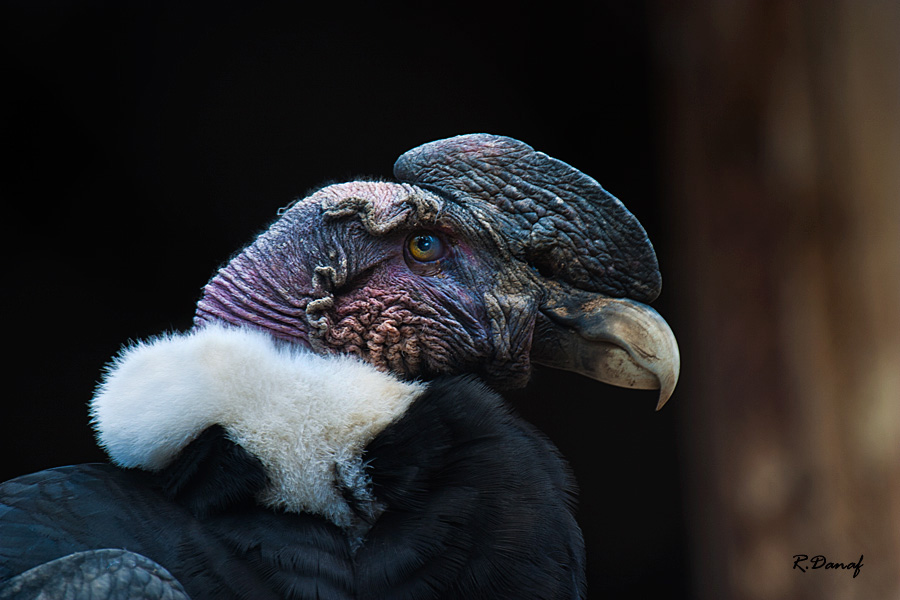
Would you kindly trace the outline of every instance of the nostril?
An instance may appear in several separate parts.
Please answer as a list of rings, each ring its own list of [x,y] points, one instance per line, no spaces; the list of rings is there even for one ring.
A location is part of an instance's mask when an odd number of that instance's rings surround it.
[[[531,269],[545,279],[554,279],[559,272],[559,268],[546,259],[535,259],[533,258],[529,260],[528,264]]]

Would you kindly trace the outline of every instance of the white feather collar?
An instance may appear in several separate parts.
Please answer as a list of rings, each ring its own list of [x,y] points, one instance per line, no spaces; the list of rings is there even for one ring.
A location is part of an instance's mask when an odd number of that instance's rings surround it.
[[[389,424],[396,420],[425,389],[425,384],[403,382],[351,356],[324,357],[278,343],[261,332],[211,325],[191,333],[167,335],[126,348],[114,360],[91,403],[90,412],[98,441],[116,465],[155,471],[163,468],[207,427],[217,423],[225,428],[232,440],[261,460],[272,484],[258,500],[265,505],[291,511],[321,514],[341,527],[352,527],[355,517],[335,484],[336,472],[360,473],[362,449]]]

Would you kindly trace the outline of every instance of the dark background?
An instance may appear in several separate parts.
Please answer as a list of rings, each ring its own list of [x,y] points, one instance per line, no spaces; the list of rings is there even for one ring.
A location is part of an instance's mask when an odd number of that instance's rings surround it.
[[[500,12],[478,3],[426,8],[349,7],[312,10],[300,3],[37,1],[3,2],[0,35],[3,53],[2,136],[6,150],[2,188],[7,236],[4,270],[4,311],[12,360],[6,360],[8,383],[0,425],[0,480],[52,466],[104,459],[93,441],[85,409],[104,365],[126,341],[189,327],[199,291],[218,266],[275,218],[276,210],[320,183],[363,175],[390,178],[393,161],[404,151],[425,142],[462,133],[483,132],[513,136],[594,176],[640,218],[657,248],[664,278],[671,258],[660,179],[658,98],[645,3],[604,1],[576,7],[555,3]],[[581,488],[579,519],[587,538],[590,597],[681,598],[690,595],[679,467],[679,392],[662,412],[654,413],[655,393],[619,390],[569,374],[539,369],[529,390],[511,396],[520,412],[551,437],[571,463]],[[666,287],[656,307],[679,333],[678,289]]]

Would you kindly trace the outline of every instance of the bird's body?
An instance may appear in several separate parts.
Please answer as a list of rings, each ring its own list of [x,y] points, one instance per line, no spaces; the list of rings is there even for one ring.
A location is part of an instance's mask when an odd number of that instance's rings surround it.
[[[583,588],[583,546],[572,512],[573,484],[563,461],[544,437],[511,413],[499,397],[480,383],[463,375],[410,385],[353,358],[322,357],[275,344],[262,334],[213,326],[187,336],[170,336],[131,350],[118,361],[94,403],[100,439],[116,462],[142,468],[125,469],[107,464],[76,465],[33,474],[5,484],[0,581],[62,556],[94,549],[126,549],[161,564],[197,598],[496,598],[505,589],[510,597],[572,598]],[[272,421],[291,434],[268,438]]]
[[[113,464],[74,465],[33,474],[0,485],[0,597],[38,597],[34,591],[67,589],[74,598],[571,598],[585,595],[583,541],[574,517],[574,481],[562,457],[542,434],[513,414],[493,388],[523,385],[532,360],[573,369],[620,385],[663,388],[663,402],[677,379],[677,351],[668,329],[652,310],[623,296],[651,300],[660,286],[652,249],[634,218],[589,177],[510,138],[476,135],[435,142],[403,155],[394,170],[407,183],[353,182],[327,187],[294,205],[211,280],[198,304],[193,331],[160,337],[125,349],[110,367],[91,405],[92,423]]]

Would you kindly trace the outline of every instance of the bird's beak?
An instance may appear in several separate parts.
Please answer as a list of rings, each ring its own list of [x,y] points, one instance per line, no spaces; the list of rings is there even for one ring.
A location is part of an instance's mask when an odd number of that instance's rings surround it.
[[[631,300],[605,297],[587,292],[567,290],[564,294],[559,290],[542,307],[535,327],[531,357],[534,363],[576,372],[591,378],[617,386],[641,389],[660,389],[657,410],[661,409],[673,393],[680,372],[680,354],[673,332],[660,315],[648,306]]]

